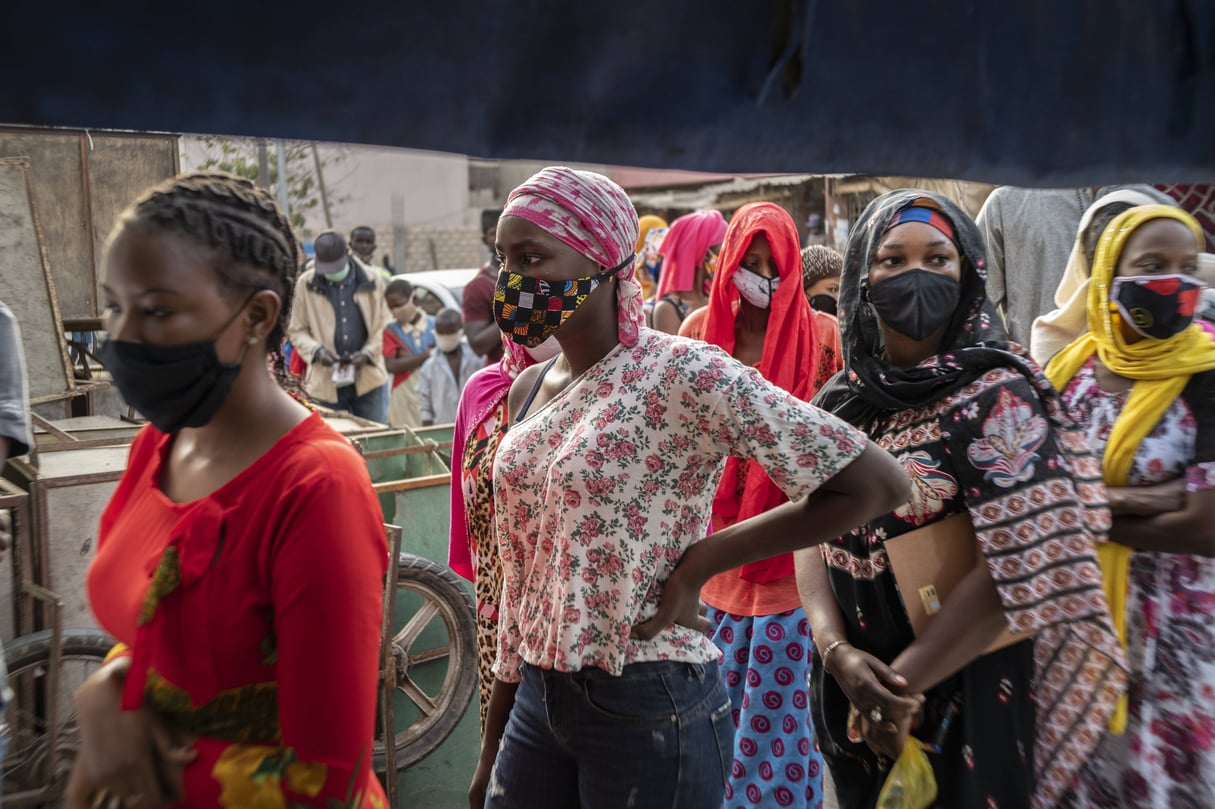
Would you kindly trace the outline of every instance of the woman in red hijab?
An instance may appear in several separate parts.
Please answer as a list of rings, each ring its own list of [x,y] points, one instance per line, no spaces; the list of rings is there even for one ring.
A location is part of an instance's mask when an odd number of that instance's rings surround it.
[[[723,573],[711,578],[701,591],[714,627],[714,641],[723,652],[720,664],[735,716],[734,763],[726,793],[728,806],[745,800],[748,805],[816,808],[822,805],[822,761],[815,744],[805,687],[809,671],[811,635],[795,582],[792,555],[784,555]],[[756,367],[767,380],[801,400],[809,401],[815,393],[816,364],[819,353],[813,314],[802,288],[799,236],[790,214],[775,204],[760,201],[738,209],[725,235],[704,326],[703,339],[724,349],[742,363]],[[758,465],[729,459],[713,504],[712,527],[716,531],[785,503],[784,495]]]

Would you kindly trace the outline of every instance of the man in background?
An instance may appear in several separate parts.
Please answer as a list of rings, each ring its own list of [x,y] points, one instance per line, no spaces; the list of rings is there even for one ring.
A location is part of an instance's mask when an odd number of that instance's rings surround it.
[[[345,239],[334,230],[321,232],[315,239],[315,258],[297,280],[288,334],[290,341],[307,366],[304,385],[310,397],[319,404],[382,423],[387,423],[388,376],[383,359],[383,329],[393,318],[386,301],[386,284],[383,278],[349,255]]]
[[[350,249],[354,256],[362,263],[382,276],[387,281],[391,279],[392,273],[387,254],[384,255],[382,263],[377,263],[374,256],[377,247],[376,232],[370,227],[363,224],[352,229],[350,236]]]
[[[495,248],[497,223],[502,210],[484,210],[481,219],[482,241],[489,250],[489,257],[479,272],[464,288],[462,305],[464,329],[468,343],[475,353],[485,358],[484,364],[489,365],[502,359],[502,333],[496,322],[493,311],[493,300],[499,266]]]

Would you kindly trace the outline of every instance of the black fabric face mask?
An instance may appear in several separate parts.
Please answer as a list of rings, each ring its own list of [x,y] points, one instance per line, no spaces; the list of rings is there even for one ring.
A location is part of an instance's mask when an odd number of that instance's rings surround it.
[[[960,298],[961,286],[958,281],[940,274],[921,269],[912,269],[886,279],[870,288],[870,299],[881,321],[895,331],[917,341],[925,339],[947,323],[957,307]]]
[[[222,363],[216,352],[216,339],[170,346],[125,341],[107,340],[100,348],[99,355],[124,400],[163,433],[175,433],[184,428],[200,427],[210,422],[223,404],[242,367],[244,351],[237,363]],[[220,331],[221,335],[243,310],[243,306]]]
[[[809,300],[812,309],[829,314],[833,316],[837,316],[837,301],[834,296],[827,294],[819,294],[811,297]]]

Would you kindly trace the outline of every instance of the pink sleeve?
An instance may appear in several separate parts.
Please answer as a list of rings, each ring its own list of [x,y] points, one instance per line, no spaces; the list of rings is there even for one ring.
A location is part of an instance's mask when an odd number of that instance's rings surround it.
[[[465,509],[462,480],[463,472],[462,466],[464,453],[469,433],[474,426],[469,423],[472,418],[467,396],[462,396],[458,406],[454,428],[451,461],[450,506],[450,523],[448,565],[457,574],[470,581],[474,579]]]

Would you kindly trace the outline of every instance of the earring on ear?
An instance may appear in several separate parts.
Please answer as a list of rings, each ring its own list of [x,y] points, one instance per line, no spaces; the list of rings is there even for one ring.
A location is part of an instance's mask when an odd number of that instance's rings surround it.
[[[255,336],[251,336],[247,338],[247,344],[251,346],[258,344],[258,338]]]

